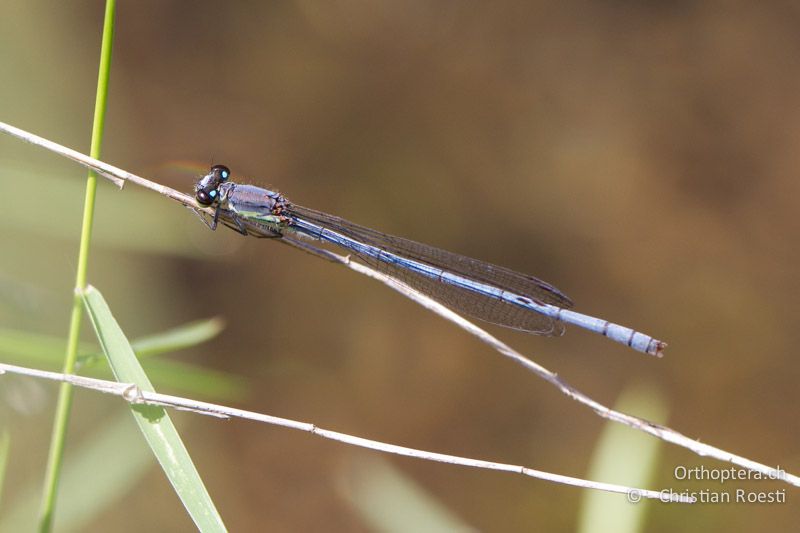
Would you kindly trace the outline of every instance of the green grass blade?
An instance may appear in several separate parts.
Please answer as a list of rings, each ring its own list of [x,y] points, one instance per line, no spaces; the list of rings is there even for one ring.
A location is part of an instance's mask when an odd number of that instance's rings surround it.
[[[59,531],[87,531],[100,514],[115,505],[124,505],[124,497],[140,483],[153,466],[152,455],[146,447],[141,445],[138,429],[125,412],[99,422],[91,433],[65,453],[57,519]],[[0,532],[33,531],[37,505],[40,481],[35,475],[15,485],[9,504],[0,514]],[[98,465],[114,465],[113,468],[98,468]]]
[[[651,483],[658,465],[663,442],[650,436],[613,422],[607,422],[594,452],[587,479],[618,483],[633,487],[644,487]],[[621,533],[635,533],[648,530],[645,526],[646,513],[651,509],[654,502],[633,500],[620,494],[610,494],[598,491],[584,491],[577,532],[583,533],[610,531]],[[634,413],[656,423],[665,423],[669,411],[664,399],[658,392],[657,387],[639,384],[623,391],[613,408],[626,413]]]
[[[186,449],[169,417],[162,407],[139,405],[131,407],[135,420],[173,487],[198,528],[202,531],[225,531],[225,527]],[[83,299],[91,321],[104,352],[118,381],[136,384],[142,391],[155,391],[143,370],[124,334],[113,317],[109,308],[99,291],[89,285],[83,294]]]
[[[237,401],[247,397],[248,385],[246,378],[178,361],[157,359],[152,359],[142,363],[150,376],[157,376],[158,382],[168,386],[170,390],[185,395],[202,395],[207,398],[229,401]]]
[[[50,369],[60,368],[63,363],[63,357],[65,342],[63,337],[52,336],[32,333],[19,330],[0,328],[0,352],[4,357],[6,362],[17,361],[28,366],[45,366]],[[96,349],[91,344],[79,343],[77,350],[87,352]]]
[[[247,396],[248,384],[246,379],[236,375],[206,368],[186,362],[157,358],[150,358],[142,364],[153,381],[187,397],[199,395],[219,401],[235,401]],[[0,328],[0,354],[5,362],[55,371],[59,369],[63,361],[64,338],[17,330]],[[219,319],[208,319],[181,326],[169,331],[149,336],[130,342],[140,360],[142,355],[135,347],[143,344],[149,350],[148,354],[164,353],[170,349],[182,349],[192,346],[187,343],[192,337],[196,343],[206,341],[222,327]],[[109,380],[110,374],[106,357],[96,347],[83,342],[79,347],[80,354],[78,360],[81,365],[80,374]]]
[[[63,373],[68,374],[74,373],[81,326],[82,310],[78,292],[84,290],[87,285],[89,250],[94,219],[94,209],[96,201],[97,177],[91,170],[87,177],[75,286],[66,353],[63,366]],[[52,530],[59,481],[73,394],[72,387],[66,383],[61,384],[51,438],[41,504],[39,524],[39,532],[46,533]],[[105,120],[110,73],[116,4],[116,0],[106,0],[95,106],[90,155],[99,159]]]
[[[2,490],[4,485],[6,468],[8,461],[10,446],[10,435],[8,430],[4,430],[0,439],[0,504],[2,504]]]
[[[132,342],[132,346],[138,357],[143,358],[188,348],[205,342],[217,336],[225,327],[224,320],[219,317],[215,317],[186,324],[164,332],[150,336],[140,338]]]
[[[372,531],[423,531],[427,533],[447,533],[472,532],[476,530],[444,505],[411,478],[392,466],[390,462],[376,458],[355,459],[344,468],[340,479],[341,491],[354,510]]]

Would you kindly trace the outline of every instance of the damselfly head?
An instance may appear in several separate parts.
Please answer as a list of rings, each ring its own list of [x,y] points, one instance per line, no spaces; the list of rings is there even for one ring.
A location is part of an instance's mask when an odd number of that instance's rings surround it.
[[[204,206],[209,206],[219,199],[219,186],[223,183],[227,181],[230,176],[230,170],[225,165],[214,165],[205,176],[198,181],[195,186],[195,197],[198,203]]]

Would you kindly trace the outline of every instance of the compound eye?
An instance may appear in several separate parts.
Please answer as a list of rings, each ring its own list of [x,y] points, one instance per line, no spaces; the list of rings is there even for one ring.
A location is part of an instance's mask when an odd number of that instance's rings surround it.
[[[216,176],[219,180],[221,182],[227,181],[229,178],[231,173],[229,168],[223,165],[213,165],[210,172]]]
[[[217,192],[215,189],[208,191],[204,189],[199,189],[196,193],[196,199],[198,203],[204,206],[209,206],[213,204],[217,197]]]

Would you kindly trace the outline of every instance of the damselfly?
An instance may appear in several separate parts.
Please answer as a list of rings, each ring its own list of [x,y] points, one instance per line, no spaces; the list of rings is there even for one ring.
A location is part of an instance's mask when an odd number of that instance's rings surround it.
[[[245,235],[254,234],[273,237],[300,236],[339,246],[373,268],[399,280],[456,311],[499,325],[540,335],[562,335],[566,322],[598,333],[641,352],[660,356],[666,344],[647,335],[613,323],[569,310],[573,302],[555,287],[537,278],[410,240],[385,234],[328,214],[294,204],[279,193],[250,185],[238,184],[230,181],[230,170],[222,165],[215,165],[195,185],[195,196],[198,204],[217,208],[208,227],[216,229],[222,210],[230,226]]]

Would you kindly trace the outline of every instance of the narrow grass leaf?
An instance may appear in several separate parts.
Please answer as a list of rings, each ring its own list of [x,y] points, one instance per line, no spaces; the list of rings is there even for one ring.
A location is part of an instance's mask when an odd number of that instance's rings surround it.
[[[218,317],[188,323],[166,331],[137,339],[131,343],[134,350],[139,358],[143,358],[161,354],[167,352],[171,352],[195,346],[205,342],[217,336],[225,327],[224,319]]]
[[[477,531],[407,475],[392,466],[390,462],[377,458],[354,459],[343,469],[339,478],[340,492],[360,517],[373,531],[423,531],[431,533],[446,532],[451,533]]]
[[[241,399],[247,394],[248,384],[246,379],[236,375],[206,368],[186,362],[157,358],[151,358],[143,363],[148,375],[161,386],[169,387],[173,392],[188,396],[201,395],[217,401],[233,401]],[[7,363],[59,371],[62,367],[65,342],[63,338],[18,330],[0,328],[0,354]],[[179,344],[173,332],[185,339],[191,335],[195,341],[202,342],[209,339],[212,332],[221,326],[219,319],[210,319],[198,322],[194,322],[167,332],[152,335],[130,342],[134,348],[141,343],[150,346],[150,354],[155,356],[155,351],[167,352],[166,343],[173,349],[187,348],[188,344]],[[79,355],[78,360],[81,375],[106,379],[111,375],[105,355],[90,344],[80,344],[79,351],[84,355]],[[164,338],[164,344],[158,344],[153,339]],[[135,350],[137,357],[141,358],[141,354]]]
[[[646,486],[651,484],[659,461],[663,442],[626,427],[608,421],[594,451],[587,478],[633,486]],[[636,533],[647,530],[645,523],[646,514],[656,502],[650,501],[638,501],[635,494],[626,496],[595,491],[585,491],[578,517],[579,521],[577,531],[584,533],[612,531],[616,533]],[[668,413],[666,402],[656,386],[639,383],[624,390],[615,404],[615,409],[627,413],[635,413],[657,423],[665,423]]]
[[[59,504],[56,511],[58,531],[70,532],[87,531],[102,513],[117,505],[124,505],[124,497],[141,482],[153,465],[152,455],[146,447],[141,445],[138,430],[127,413],[118,413],[113,417],[101,420],[95,427],[94,431],[69,448],[65,454],[60,484]],[[14,487],[13,494],[9,494],[9,505],[0,514],[0,532],[34,531],[37,510],[40,504],[41,480],[36,476],[28,476]],[[113,468],[98,467],[98,465],[113,465]]]
[[[211,398],[219,400],[236,401],[243,399],[246,395],[249,387],[248,381],[244,377],[205,368],[179,361],[160,359],[152,359],[142,363],[148,374],[154,377],[157,381],[174,392],[189,396],[202,395],[206,398]]]
[[[137,423],[170,482],[198,528],[202,531],[225,531],[225,527],[192,461],[171,420],[164,409],[156,406],[135,405],[131,408]],[[119,382],[132,383],[144,391],[155,391],[141,366],[124,334],[113,317],[107,304],[98,290],[90,285],[82,295],[87,311],[103,350],[108,358],[113,372]]]
[[[196,346],[215,337],[223,330],[225,325],[224,320],[218,317],[195,321],[158,333],[134,339],[130,343],[139,359],[143,359]],[[83,353],[79,356],[79,360],[88,362],[102,355],[93,351],[92,353]]]
[[[0,437],[0,504],[2,504],[2,490],[4,485],[6,468],[8,461],[10,446],[10,435],[7,429],[4,429],[2,434]]]
[[[0,328],[0,354],[7,358],[8,363],[12,359],[28,366],[35,366],[30,363],[36,363],[36,366],[45,365],[54,368],[61,368],[63,364],[64,352],[66,341],[63,337],[58,337],[38,334],[17,330]],[[92,349],[92,345],[80,343],[79,351],[88,351]]]

